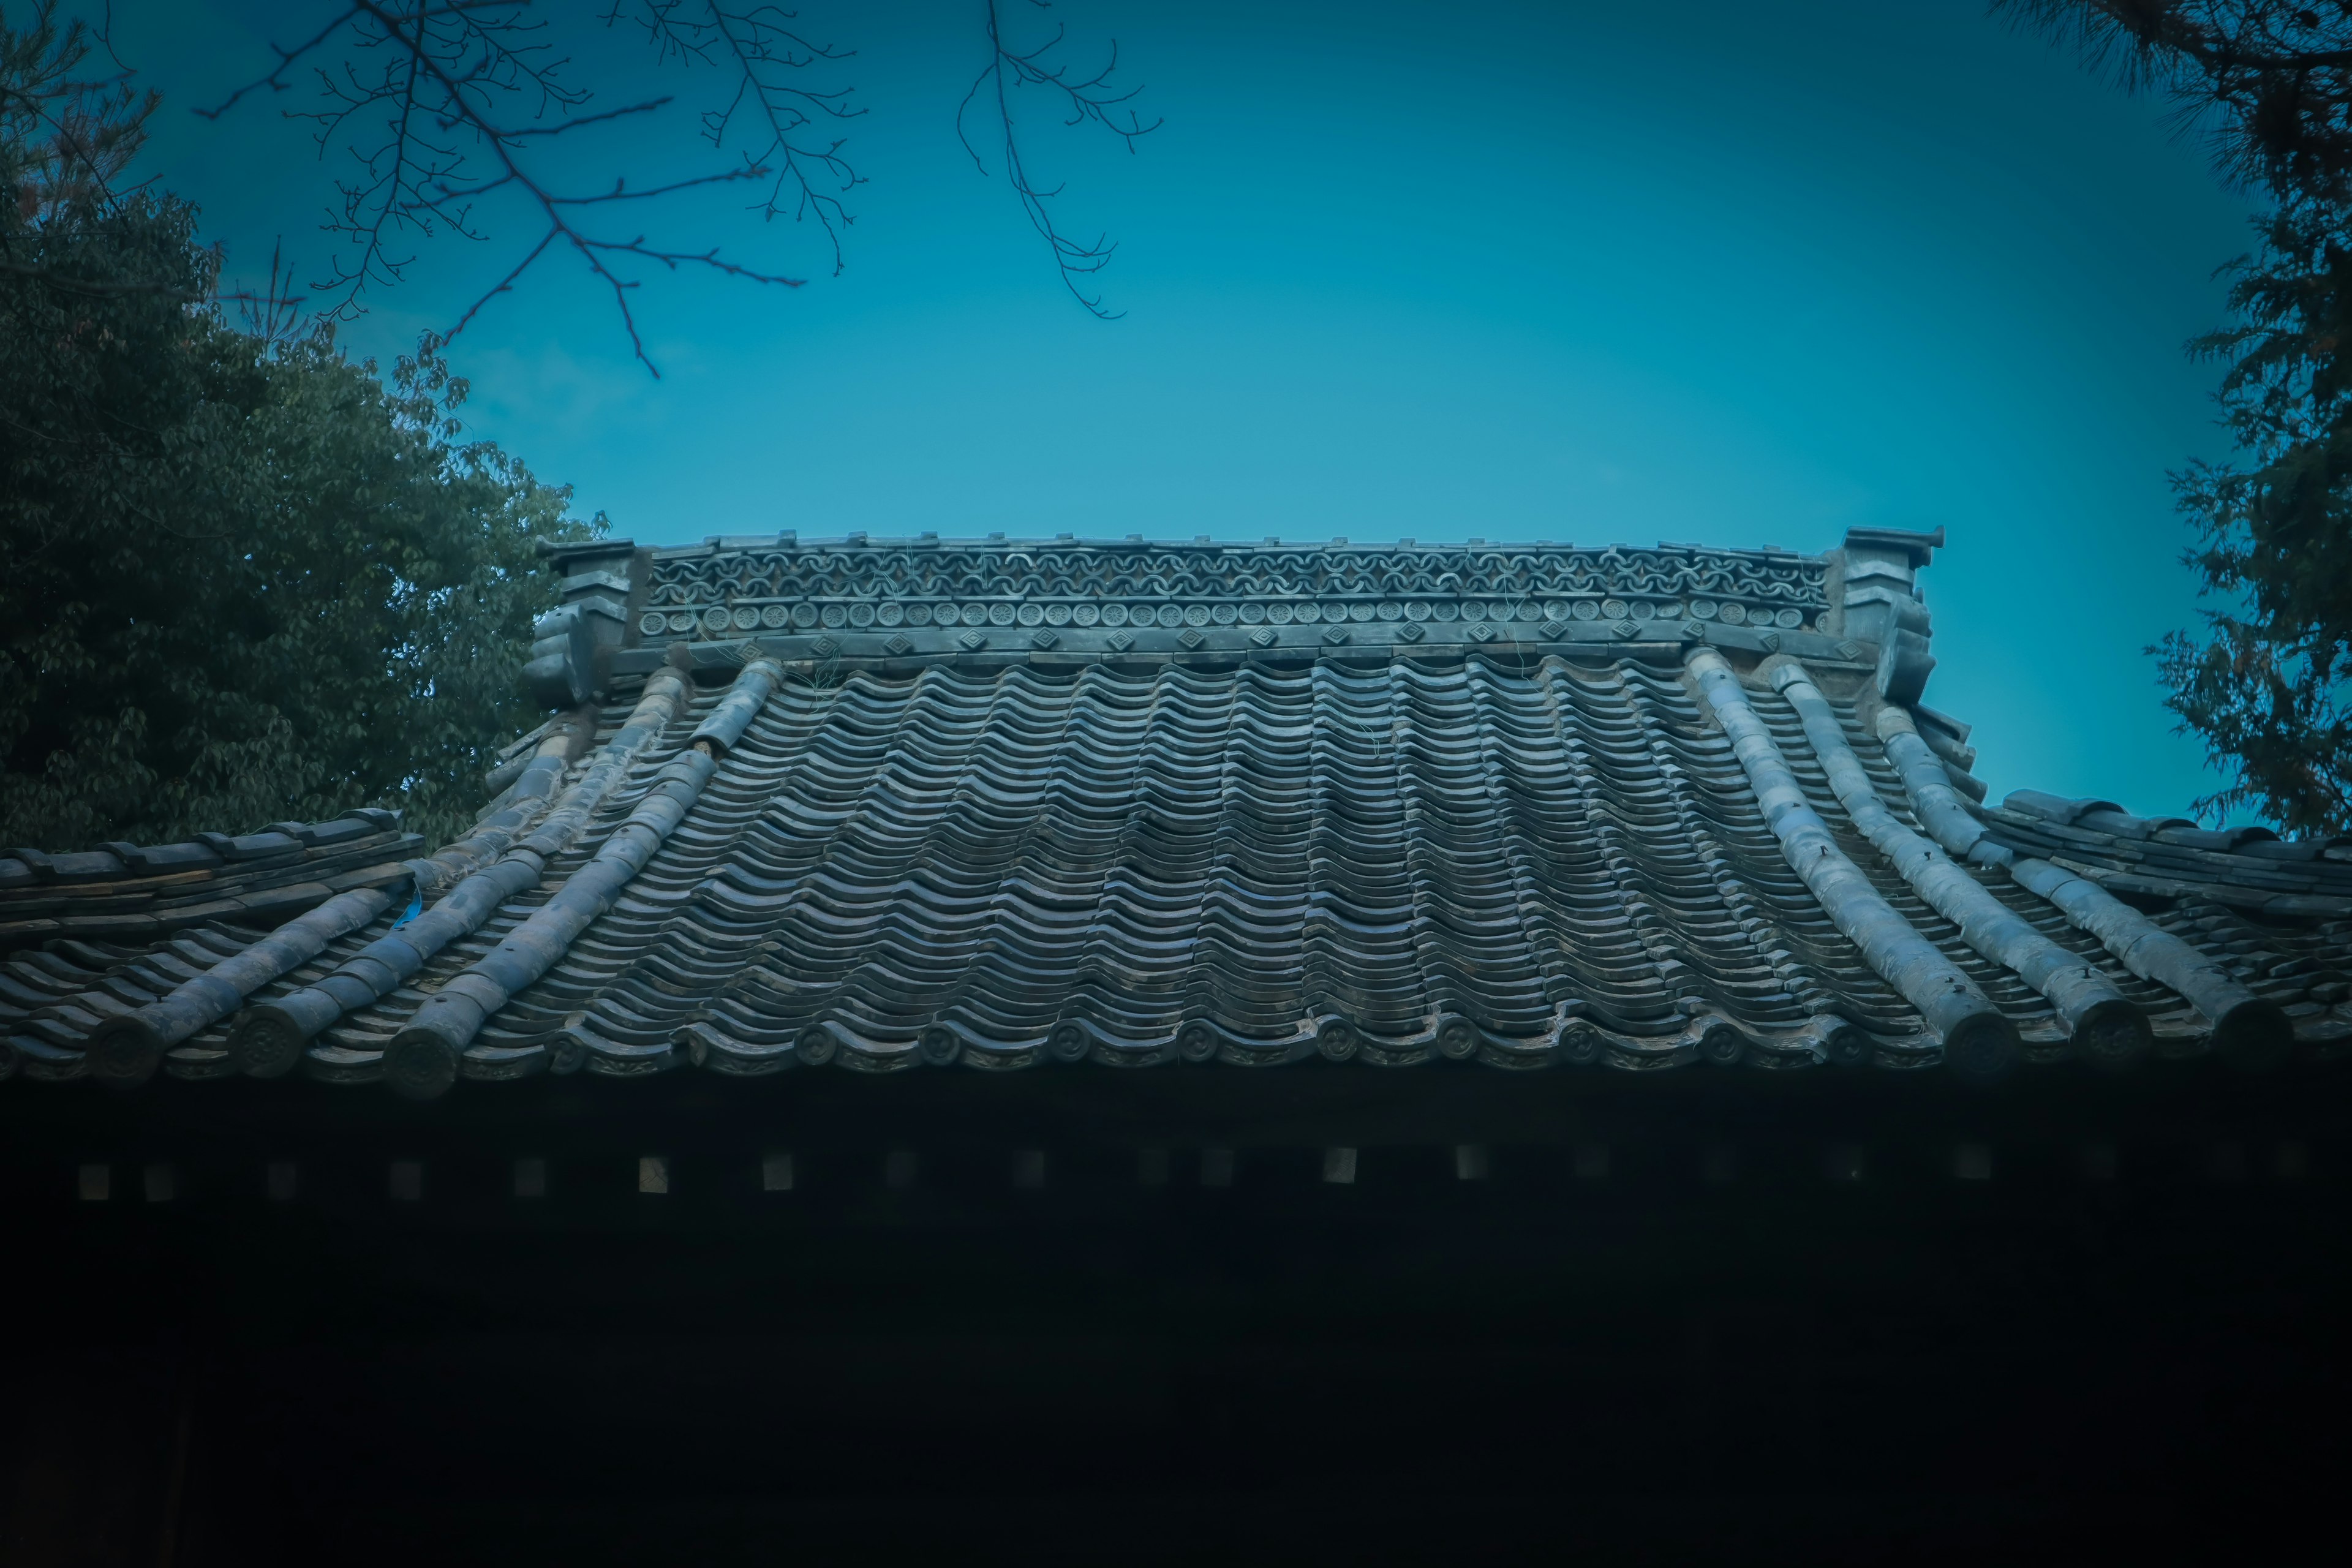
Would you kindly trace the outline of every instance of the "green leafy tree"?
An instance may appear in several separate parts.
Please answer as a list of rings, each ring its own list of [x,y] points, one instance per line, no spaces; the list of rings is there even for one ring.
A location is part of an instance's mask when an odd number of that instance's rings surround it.
[[[490,444],[466,441],[456,416],[467,392],[427,342],[389,376],[341,354],[328,333],[273,343],[230,328],[216,292],[217,256],[195,243],[194,208],[150,188],[118,189],[152,108],[121,75],[86,77],[93,39],[42,10],[24,29],[0,35],[0,843],[58,848],[112,838],[152,841],[374,804],[403,806],[415,829],[446,837],[480,803],[487,749],[532,719],[516,689],[530,614],[554,597],[537,544],[601,528],[567,518],[568,489],[545,485]]]
[[[2298,4],[2270,0],[2000,0],[1996,8],[2076,45],[2092,66],[2113,72],[2126,87],[2169,95],[2186,124],[2208,132],[2223,176],[2270,204],[2256,224],[2257,247],[2228,267],[2234,323],[2189,345],[2224,366],[2218,399],[2237,449],[2234,461],[2194,464],[2173,477],[2179,505],[2200,536],[2189,556],[2210,605],[2202,636],[2176,631],[2155,648],[2168,703],[2231,782],[2197,804],[2205,811],[2252,808],[2294,832],[2352,833],[2352,713],[2346,681],[2352,669],[2352,3]]]

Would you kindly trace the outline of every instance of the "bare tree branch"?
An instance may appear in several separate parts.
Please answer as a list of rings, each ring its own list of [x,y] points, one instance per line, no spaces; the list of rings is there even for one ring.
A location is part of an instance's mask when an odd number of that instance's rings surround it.
[[[968,131],[968,116],[985,88],[995,110],[997,136],[1005,174],[1034,228],[1048,244],[1062,279],[1073,298],[1097,319],[1115,319],[1122,313],[1108,310],[1099,289],[1090,295],[1082,284],[1108,265],[1118,247],[1101,235],[1089,244],[1069,237],[1057,226],[1050,205],[1064,186],[1043,187],[1033,180],[1024,162],[1013,111],[1013,91],[1025,86],[1042,89],[1066,115],[1065,125],[1097,124],[1122,140],[1131,153],[1138,140],[1160,125],[1160,119],[1145,125],[1129,104],[1142,88],[1117,89],[1108,82],[1118,63],[1115,39],[1101,69],[1083,78],[1047,58],[1063,43],[1066,30],[1057,24],[1050,38],[1027,50],[1015,49],[1005,42],[998,0],[984,0],[990,58],[959,105],[956,121],[960,140],[983,176],[989,168]],[[1029,0],[1039,10],[1050,8],[1050,0]]]
[[[840,153],[846,138],[806,135],[823,123],[856,118],[866,111],[846,102],[853,89],[824,89],[802,85],[797,71],[854,57],[855,51],[835,49],[793,29],[798,14],[766,3],[734,9],[719,0],[636,0],[638,19],[661,61],[714,66],[732,79],[727,100],[701,115],[703,138],[719,149],[741,121],[751,121],[759,149],[746,153],[747,163],[774,171],[766,196],[752,208],[768,220],[788,214],[795,222],[812,218],[823,227],[834,252],[836,277],[845,264],[840,232],[855,221],[842,199],[864,179]],[[607,25],[619,18],[623,0],[614,0]]]
[[[794,289],[805,279],[725,257],[717,247],[608,229],[605,210],[740,182],[759,191],[751,211],[816,224],[842,271],[848,195],[865,180],[845,156],[842,124],[865,113],[828,69],[856,57],[804,29],[796,12],[769,0],[602,0],[601,22],[642,31],[656,67],[709,72],[717,91],[699,112],[700,140],[728,162],[712,171],[644,181],[618,174],[583,189],[549,144],[575,132],[665,113],[677,100],[658,91],[603,102],[575,77],[532,0],[325,0],[326,19],[290,46],[272,44],[269,68],[201,112],[216,119],[251,98],[308,90],[316,97],[286,114],[310,123],[320,152],[341,163],[325,226],[341,242],[328,275],[316,283],[323,319],[348,319],[364,310],[373,291],[399,283],[429,241],[448,236],[488,244],[506,202],[520,201],[538,223],[505,273],[458,312],[447,336],[456,336],[549,255],[569,255],[606,288],[635,356],[658,376],[638,325],[633,298],[646,267],[701,272]],[[1097,123],[1132,147],[1150,130],[1130,106],[1138,89],[1113,86],[1118,48],[1090,75],[1060,61],[1061,28],[1031,47],[1007,41],[1000,0],[983,0],[990,60],[957,110],[958,136],[987,174],[970,118],[993,110],[994,126],[982,140],[1001,151],[1005,175],[1073,297],[1097,318],[1114,315],[1086,284],[1116,250],[1104,237],[1087,244],[1061,230],[1053,206],[1062,189],[1033,179],[1014,115],[1021,89],[1043,93],[1066,124]]]
[[[306,298],[293,291],[291,266],[283,261],[282,240],[274,244],[267,283],[259,293],[247,290],[225,297],[236,301],[245,333],[270,349],[298,339],[307,312],[302,310]]]
[[[1084,78],[1045,58],[1062,43],[1066,29],[1054,25],[1054,36],[1031,49],[1015,49],[1006,43],[996,0],[984,0],[988,12],[988,59],[955,109],[955,132],[980,174],[988,174],[988,162],[972,143],[966,119],[983,89],[997,111],[995,125],[1006,178],[1034,228],[1050,248],[1069,296],[1100,320],[1118,320],[1123,310],[1107,310],[1100,289],[1088,295],[1083,281],[1102,271],[1119,247],[1101,234],[1090,243],[1075,240],[1056,226],[1051,204],[1064,188],[1037,184],[1021,156],[1021,135],[1013,123],[1013,90],[1039,86],[1066,116],[1062,124],[1098,124],[1136,152],[1136,141],[1160,129],[1160,119],[1145,125],[1129,103],[1141,87],[1110,88],[1110,73],[1119,68],[1119,44],[1114,39],[1102,69]],[[1048,9],[1052,0],[1029,0],[1038,9]]]
[[[631,260],[675,270],[696,267],[755,283],[798,287],[805,280],[725,258],[718,248],[656,245],[641,233],[618,236],[586,226],[587,210],[625,202],[652,201],[705,186],[762,180],[772,171],[755,158],[724,171],[632,187],[622,175],[608,188],[569,189],[533,151],[553,138],[582,128],[657,112],[674,101],[667,94],[592,110],[593,93],[571,81],[524,0],[348,0],[329,24],[292,48],[272,45],[277,64],[205,112],[216,118],[255,91],[289,91],[298,67],[310,69],[323,107],[287,112],[312,123],[321,153],[340,148],[350,159],[326,226],[346,243],[329,277],[313,286],[331,298],[321,315],[346,321],[363,310],[369,290],[401,281],[415,257],[399,240],[425,241],[444,233],[480,242],[490,237],[477,215],[485,198],[517,195],[538,212],[541,229],[510,269],[463,310],[446,337],[454,337],[551,249],[568,251],[608,289],[635,357],[658,377],[631,303],[639,280],[615,268]],[[664,0],[642,0],[651,12],[677,9]]]

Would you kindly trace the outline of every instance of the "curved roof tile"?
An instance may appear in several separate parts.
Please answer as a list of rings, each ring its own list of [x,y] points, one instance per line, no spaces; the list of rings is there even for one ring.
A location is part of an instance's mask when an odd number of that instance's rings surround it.
[[[2021,792],[1984,809],[1959,722],[1907,706],[1933,662],[1908,583],[1939,539],[1859,532],[1830,555],[1532,547],[1368,548],[741,541],[657,552],[607,540],[566,552],[566,598],[601,609],[543,618],[532,663],[553,704],[592,698],[509,749],[481,826],[427,859],[380,814],[181,846],[0,858],[0,1017],[12,1067],[37,1079],[284,1071],[436,1093],[457,1078],[918,1067],[1475,1058],[1495,1065],[1937,1064],[1956,1019],[1982,1035],[1974,1059],[2062,1060],[2095,1017],[2116,1058],[2208,1049],[2217,1024],[2252,1057],[2336,1048],[2352,965],[2352,859],[2334,843],[2285,844]]]

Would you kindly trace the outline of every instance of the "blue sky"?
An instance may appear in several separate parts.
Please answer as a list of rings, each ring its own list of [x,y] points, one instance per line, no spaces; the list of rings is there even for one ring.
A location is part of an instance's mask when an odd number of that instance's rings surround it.
[[[470,422],[642,542],[769,530],[1529,540],[1832,547],[1848,526],[1946,527],[1950,546],[1926,581],[1941,664],[1927,700],[1973,722],[1990,786],[2107,795],[2145,813],[2179,812],[2215,782],[2162,708],[2143,645],[2195,616],[2165,472],[2224,449],[2210,401],[2214,369],[2185,360],[2179,344],[2222,318],[2214,266],[2246,248],[2245,208],[2151,101],[2129,99],[1968,0],[1824,0],[1670,6],[1059,1],[1080,54],[1113,37],[1160,129],[1132,156],[1038,115],[1031,155],[1076,231],[1108,230],[1121,248],[1101,282],[1122,320],[1097,322],[1071,302],[1006,188],[975,174],[950,121],[982,47],[975,3],[801,4],[805,26],[859,51],[839,72],[870,110],[845,129],[862,173],[842,276],[814,231],[753,222],[725,198],[682,208],[668,231],[812,279],[790,292],[694,277],[648,279],[637,306],[662,381],[644,374],[593,283],[558,259],[469,327],[451,356],[477,387]],[[302,132],[263,101],[211,124],[190,114],[327,9],[292,0],[116,0],[117,46],[168,98],[147,170],[199,202],[236,274],[262,268],[275,237],[313,275],[331,251],[311,223],[332,192]],[[527,232],[493,213],[489,244],[436,244],[345,341],[386,357],[460,311]],[[633,148],[583,143],[584,177],[646,146],[692,147],[687,103]],[[590,37],[583,70],[625,66],[627,39]]]

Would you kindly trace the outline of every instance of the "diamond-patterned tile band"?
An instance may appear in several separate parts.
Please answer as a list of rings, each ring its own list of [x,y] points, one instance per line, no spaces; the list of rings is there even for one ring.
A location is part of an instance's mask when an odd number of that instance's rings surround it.
[[[1145,621],[1167,628],[1403,619],[1450,621],[1696,619],[1794,629],[1784,615],[1810,619],[1826,605],[1829,562],[1786,552],[1713,552],[1678,544],[1647,548],[1526,544],[1430,547],[1151,545],[1143,541],[875,539],[858,531],[836,541],[734,535],[650,552],[635,620],[644,636],[726,635],[743,615],[775,631],[778,620],[805,629],[963,627],[1122,626]],[[707,626],[702,616],[716,609],[721,624]],[[1171,604],[1168,584],[1184,583]]]
[[[659,586],[656,604],[639,613],[635,624],[644,638],[696,635],[717,639],[786,629],[825,630],[1002,628],[1155,626],[1171,630],[1299,624],[1430,623],[1491,624],[1505,637],[1517,622],[1523,637],[1530,629],[1556,632],[1577,621],[1698,621],[1786,631],[1804,627],[1821,613],[1817,605],[1748,604],[1701,596],[1567,596],[1573,589],[1548,594],[1491,593],[1457,597],[1426,594],[1401,599],[1372,595],[1289,596],[1270,584],[1227,599],[1207,596],[1178,602],[1029,598],[1024,591],[947,603],[926,598],[877,598],[847,595],[838,582],[807,584],[814,596],[793,604],[778,600],[683,602],[684,584]],[[773,590],[789,584],[763,580],[755,585]]]
[[[650,606],[634,618],[648,640],[677,634],[718,639],[796,634],[816,639],[802,656],[836,659],[868,653],[896,658],[919,657],[925,651],[977,652],[984,648],[1124,652],[1148,647],[1204,653],[1233,645],[1223,634],[1239,633],[1245,647],[1271,650],[1283,643],[1282,626],[1300,625],[1325,648],[1370,645],[1566,643],[1598,633],[1608,641],[1662,639],[1787,651],[1811,647],[1818,655],[1857,661],[1869,656],[1867,646],[1848,638],[1832,647],[1790,633],[1818,629],[1815,608],[1641,590],[1490,590],[1451,596],[1424,592],[1286,594],[1282,584],[1220,599],[1214,586],[1184,590],[1170,600],[1038,598],[1034,588],[991,594],[985,582],[966,584],[951,602],[881,597],[836,579],[799,602],[764,598]]]

